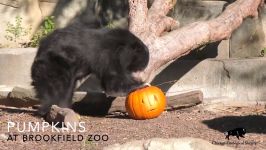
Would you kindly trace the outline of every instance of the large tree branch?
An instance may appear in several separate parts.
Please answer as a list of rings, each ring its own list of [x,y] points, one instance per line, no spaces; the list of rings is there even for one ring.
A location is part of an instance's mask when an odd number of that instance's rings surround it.
[[[242,23],[244,18],[249,17],[256,17],[258,14],[258,9],[259,5],[265,1],[261,0],[238,0],[227,7],[221,15],[214,19],[208,21],[196,22],[186,26],[179,29],[173,30],[168,33],[164,35],[162,33],[174,27],[178,26],[178,22],[172,21],[174,20],[166,16],[167,12],[172,8],[176,1],[170,0],[155,0],[149,11],[145,11],[144,15],[139,15],[146,18],[139,21],[145,20],[145,27],[140,23],[136,23],[138,19],[133,17],[137,15],[132,15],[134,10],[137,10],[131,8],[132,4],[130,4],[130,15],[131,20],[135,20],[135,23],[130,22],[130,30],[135,34],[148,46],[150,53],[150,60],[148,65],[145,70],[135,73],[135,77],[139,79],[147,82],[151,81],[158,71],[160,71],[162,66],[182,56],[188,54],[192,50],[200,46],[210,42],[219,41],[230,37],[233,31],[239,27]],[[137,5],[135,2],[134,6],[141,6],[141,4],[147,4],[140,0],[139,1],[129,0],[130,3],[133,1],[138,3]],[[142,25],[142,30],[136,30],[136,28],[140,28]]]
[[[149,13],[157,13],[155,14],[163,16],[168,15],[166,14],[170,11],[169,10],[173,8],[176,2],[176,0],[155,0],[153,4],[149,10]]]
[[[129,0],[129,8],[130,6],[129,15],[129,22],[130,22],[129,26],[130,30],[134,33],[139,33],[144,32],[146,27],[144,26],[146,21],[148,10],[147,4],[147,0]]]

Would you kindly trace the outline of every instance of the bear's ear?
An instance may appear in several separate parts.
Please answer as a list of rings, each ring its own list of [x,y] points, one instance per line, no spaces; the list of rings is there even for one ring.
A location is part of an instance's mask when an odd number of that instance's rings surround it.
[[[149,60],[149,54],[148,50],[146,46],[139,43],[134,43],[134,44],[123,46],[125,47],[121,48],[120,53],[119,60],[120,58],[120,63],[123,68],[123,69],[134,72],[135,71],[143,70],[147,65]]]

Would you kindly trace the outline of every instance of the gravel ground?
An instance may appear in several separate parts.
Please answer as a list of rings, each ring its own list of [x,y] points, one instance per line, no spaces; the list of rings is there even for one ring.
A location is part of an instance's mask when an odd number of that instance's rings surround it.
[[[206,111],[200,106],[172,111],[164,112],[159,118],[148,120],[133,120],[122,114],[114,116],[98,117],[81,116],[81,121],[85,123],[86,132],[52,132],[52,128],[50,127],[44,132],[24,132],[20,133],[16,128],[12,128],[8,133],[7,126],[8,121],[18,122],[22,131],[24,121],[27,125],[29,122],[34,123],[38,122],[42,123],[43,119],[34,115],[35,110],[30,108],[17,108],[0,105],[0,136],[0,150],[8,150],[12,149],[21,150],[36,149],[40,150],[53,149],[57,150],[62,149],[66,150],[75,149],[100,149],[105,146],[117,143],[124,143],[133,140],[139,140],[152,138],[156,137],[161,138],[171,138],[190,137],[201,138],[212,143],[223,144],[241,150],[266,149],[266,114],[262,110],[265,109],[261,106],[257,106],[229,108],[215,112]],[[37,141],[23,141],[23,136],[24,134],[36,136],[37,135],[46,135],[46,137],[54,135],[73,135],[74,139],[70,139],[71,141]],[[236,137],[230,137],[229,142],[222,133],[228,130],[236,128],[237,127],[243,127],[247,129],[247,133],[244,138],[237,139]],[[18,134],[16,141],[8,140],[5,139],[5,135],[15,135]],[[85,140],[79,141],[77,140],[78,135],[82,135]],[[100,136],[102,140],[96,141]],[[92,141],[87,140],[92,138]]]

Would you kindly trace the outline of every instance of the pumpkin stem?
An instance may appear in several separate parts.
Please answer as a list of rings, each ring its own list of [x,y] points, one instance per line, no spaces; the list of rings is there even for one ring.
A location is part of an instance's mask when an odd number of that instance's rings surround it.
[[[135,92],[137,90],[141,89],[152,86],[148,83],[144,83],[146,84],[143,84],[143,86],[136,88],[130,91],[129,93]]]
[[[148,86],[150,87],[152,85],[150,83],[146,83],[143,85]]]

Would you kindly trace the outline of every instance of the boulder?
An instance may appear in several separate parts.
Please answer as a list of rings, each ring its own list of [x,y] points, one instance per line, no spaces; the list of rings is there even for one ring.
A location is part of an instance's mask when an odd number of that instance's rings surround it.
[[[132,150],[130,149],[139,150],[205,150],[209,149],[222,150],[233,150],[233,148],[226,147],[224,146],[214,145],[207,141],[201,139],[188,137],[186,138],[174,138],[168,139],[156,138],[145,140],[141,140],[128,142],[124,144],[116,144],[105,147],[104,150]]]

